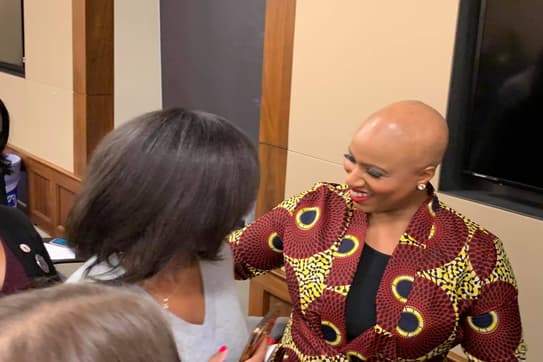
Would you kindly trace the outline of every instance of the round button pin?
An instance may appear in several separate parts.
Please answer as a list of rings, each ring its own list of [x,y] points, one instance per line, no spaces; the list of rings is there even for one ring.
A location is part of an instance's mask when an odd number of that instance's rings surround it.
[[[23,243],[19,244],[19,246],[20,250],[24,252],[25,253],[30,253],[31,251],[31,250],[30,246],[24,243]]]
[[[48,273],[50,272],[50,270],[49,266],[46,261],[44,257],[39,254],[36,254],[35,256],[35,260],[37,264],[43,272]]]

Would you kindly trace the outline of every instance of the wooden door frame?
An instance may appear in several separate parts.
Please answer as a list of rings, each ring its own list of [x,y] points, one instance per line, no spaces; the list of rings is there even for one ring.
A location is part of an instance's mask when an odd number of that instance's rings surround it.
[[[74,174],[80,178],[85,174],[87,164],[95,147],[102,137],[114,128],[114,27],[114,0],[72,0],[73,68],[73,126]]]
[[[262,80],[262,87],[259,134],[260,183],[255,212],[257,218],[270,210],[284,198],[286,174],[290,106],[294,33],[296,0],[267,0],[266,5]]]

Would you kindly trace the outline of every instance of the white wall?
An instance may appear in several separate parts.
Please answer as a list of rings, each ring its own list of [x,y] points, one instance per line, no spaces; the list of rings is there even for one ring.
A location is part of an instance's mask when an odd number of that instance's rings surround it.
[[[161,79],[160,38],[160,25],[159,0],[115,0],[114,7],[114,119],[115,127],[142,113],[162,108]]]
[[[73,95],[72,76],[73,72],[72,57],[72,0],[24,0],[24,20],[26,69],[26,77],[23,78],[0,72],[0,96],[8,108],[10,115],[10,143],[69,171],[73,171]]]

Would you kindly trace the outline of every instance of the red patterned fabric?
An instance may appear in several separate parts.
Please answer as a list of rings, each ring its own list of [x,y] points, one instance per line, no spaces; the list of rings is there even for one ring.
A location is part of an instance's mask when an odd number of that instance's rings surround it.
[[[483,228],[438,201],[432,193],[414,216],[395,249],[386,268],[376,298],[377,324],[353,340],[346,341],[345,303],[364,244],[366,225],[365,213],[354,209],[346,186],[322,183],[303,193],[285,201],[251,225],[230,235],[228,239],[234,253],[238,277],[249,278],[284,265],[289,293],[294,304],[291,320],[274,355],[274,360],[301,361],[395,361],[406,359],[416,361],[442,361],[450,349],[461,342],[470,361],[516,361],[525,357],[526,346],[523,341],[517,298],[517,287],[512,270],[500,240]]]

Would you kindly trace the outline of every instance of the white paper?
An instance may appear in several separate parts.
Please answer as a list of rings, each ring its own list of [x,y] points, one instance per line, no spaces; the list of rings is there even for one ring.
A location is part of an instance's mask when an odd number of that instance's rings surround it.
[[[54,262],[58,260],[68,260],[75,259],[75,253],[69,248],[65,246],[60,246],[49,243],[44,243],[46,249],[52,261]]]

